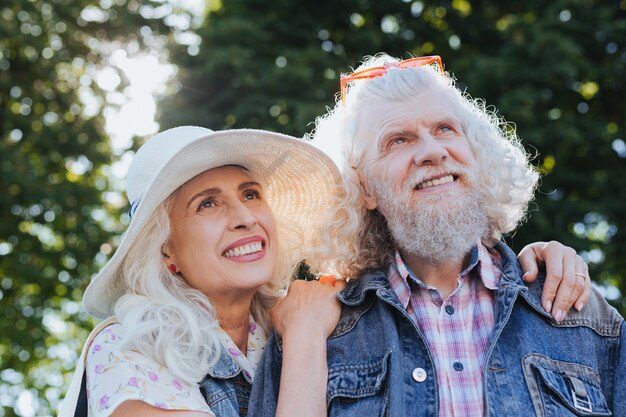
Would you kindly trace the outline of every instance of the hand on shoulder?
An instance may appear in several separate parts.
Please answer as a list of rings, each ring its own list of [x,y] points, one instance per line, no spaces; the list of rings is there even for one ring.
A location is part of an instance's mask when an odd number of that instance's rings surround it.
[[[311,281],[295,280],[290,286],[286,296],[275,304],[270,311],[270,318],[278,334],[283,336],[294,333],[300,336],[309,335],[316,337],[328,338],[337,325],[341,311],[341,306],[336,296],[337,292],[345,287],[345,281],[336,281],[333,286],[329,283],[324,284],[317,281]]]

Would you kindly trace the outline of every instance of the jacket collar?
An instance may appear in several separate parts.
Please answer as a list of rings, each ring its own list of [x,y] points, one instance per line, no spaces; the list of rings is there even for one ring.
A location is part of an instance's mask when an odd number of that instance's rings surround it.
[[[358,278],[350,282],[348,286],[338,294],[338,297],[343,304],[350,306],[356,306],[362,303],[365,299],[368,292],[374,291],[381,295],[388,290],[390,290],[387,273],[389,266],[384,266],[364,273]],[[501,254],[501,263],[500,268],[502,273],[499,285],[503,285],[509,289],[514,289],[520,286],[522,291],[528,291],[522,280],[522,272],[517,260],[516,254],[504,243],[499,241],[494,247]]]
[[[368,292],[381,290],[389,287],[387,276],[388,267],[385,266],[380,268],[366,272],[356,279],[351,281],[338,295],[339,300],[344,304],[350,306],[357,306],[363,302]]]
[[[220,355],[217,362],[208,370],[208,375],[214,378],[222,379],[226,379],[231,378],[237,375],[241,370],[237,364],[225,349],[224,347],[220,345],[221,350]]]
[[[525,287],[522,280],[522,271],[517,259],[517,255],[505,243],[498,241],[494,248],[501,254],[501,263],[500,267],[502,274],[499,282],[502,283],[514,286],[521,286]]]
[[[545,273],[541,271],[535,281],[531,285],[526,285],[523,281],[522,277],[523,273],[517,259],[517,255],[504,243],[500,241],[493,247],[501,254],[501,263],[500,267],[502,275],[501,274],[498,290],[496,294],[498,300],[505,305],[509,305],[513,303],[515,299],[519,295],[538,313],[551,320],[551,316],[545,311],[541,305],[541,296],[543,284],[545,280]]]

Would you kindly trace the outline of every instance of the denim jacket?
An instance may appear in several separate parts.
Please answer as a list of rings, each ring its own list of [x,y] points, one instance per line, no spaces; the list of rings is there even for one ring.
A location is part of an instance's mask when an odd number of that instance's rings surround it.
[[[496,294],[495,309],[496,316],[484,371],[485,416],[509,417],[626,416],[626,326],[623,319],[595,290],[582,312],[571,311],[564,321],[557,323],[541,308],[540,299],[543,278],[528,287],[523,284],[515,254],[504,244],[500,243],[495,247],[502,255],[502,274]],[[338,295],[343,305],[340,321],[327,343],[328,375],[327,402],[329,416],[418,416],[438,417],[438,390],[433,358],[421,331],[411,320],[388,283],[386,268],[363,275]],[[280,343],[274,334],[267,345],[263,359],[257,371],[250,403],[250,416],[275,416],[282,360]]]
[[[247,415],[248,411],[248,406],[251,390],[251,385],[244,377],[240,367],[235,362],[225,349],[222,346],[220,357],[208,374],[200,383],[200,390],[211,410],[218,417],[242,417]]]

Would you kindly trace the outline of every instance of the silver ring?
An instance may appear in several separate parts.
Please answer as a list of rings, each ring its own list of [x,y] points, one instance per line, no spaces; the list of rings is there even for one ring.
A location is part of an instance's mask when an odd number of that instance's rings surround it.
[[[587,278],[587,276],[585,274],[581,273],[575,273],[575,276],[579,276],[586,280]]]

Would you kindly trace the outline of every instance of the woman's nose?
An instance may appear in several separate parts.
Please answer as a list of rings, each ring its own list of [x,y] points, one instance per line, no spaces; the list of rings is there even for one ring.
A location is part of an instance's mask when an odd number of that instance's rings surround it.
[[[249,229],[257,223],[257,220],[255,216],[248,206],[242,202],[239,202],[230,208],[229,213],[231,217],[230,221],[230,225],[231,229]]]

